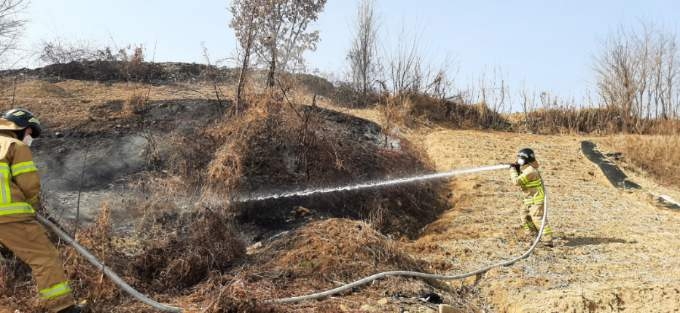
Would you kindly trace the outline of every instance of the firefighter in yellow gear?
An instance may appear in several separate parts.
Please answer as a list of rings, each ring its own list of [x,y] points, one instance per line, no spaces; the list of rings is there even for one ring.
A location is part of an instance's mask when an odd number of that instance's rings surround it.
[[[518,159],[511,167],[511,179],[513,184],[520,186],[526,195],[522,207],[522,227],[528,232],[534,235],[538,233],[544,212],[544,205],[545,193],[542,179],[538,169],[539,165],[537,161],[533,150],[528,148],[520,150],[517,155]],[[546,219],[546,224],[543,231],[543,235],[541,239],[544,244],[551,247],[553,246],[553,231]]]
[[[40,178],[29,147],[33,139],[39,137],[41,133],[40,121],[30,112],[22,109],[14,109],[5,113],[0,120],[0,190],[0,244],[13,252],[15,256],[30,266],[37,286],[39,295],[45,306],[50,312],[67,313],[81,313],[81,308],[75,304],[71,289],[58,251],[47,237],[46,230],[35,219],[36,210],[40,210]]]

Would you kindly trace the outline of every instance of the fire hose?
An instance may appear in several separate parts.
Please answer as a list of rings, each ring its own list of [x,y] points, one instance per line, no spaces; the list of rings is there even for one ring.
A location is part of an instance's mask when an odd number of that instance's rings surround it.
[[[456,280],[482,274],[494,268],[509,266],[530,256],[540,241],[548,217],[547,202],[547,191],[545,191],[544,210],[540,229],[531,246],[522,254],[511,259],[495,263],[470,272],[454,275],[443,275],[411,271],[390,271],[378,273],[332,289],[320,292],[299,296],[275,299],[264,301],[270,303],[292,303],[323,298],[352,289],[382,278],[393,276],[410,277],[439,280]],[[39,214],[36,219],[50,229],[92,264],[97,267],[119,287],[124,291],[138,300],[162,312],[182,312],[181,308],[175,307],[160,303],[139,292],[132,287],[108,267],[100,261],[85,248],[79,244],[56,225]],[[506,169],[511,166],[503,164],[499,165],[465,169],[427,175],[416,178],[400,179],[384,183],[372,184],[371,187],[392,185],[398,183],[408,183],[418,181],[456,176],[487,171]],[[339,190],[355,190],[360,188],[345,188]],[[318,192],[305,192],[304,195],[312,194]],[[370,185],[357,185],[361,187]],[[323,190],[319,192],[332,192]]]

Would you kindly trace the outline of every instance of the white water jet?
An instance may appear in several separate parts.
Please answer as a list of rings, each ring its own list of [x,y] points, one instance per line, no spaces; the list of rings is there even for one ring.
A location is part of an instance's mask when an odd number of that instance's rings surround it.
[[[303,190],[278,193],[260,195],[248,197],[237,197],[233,202],[240,203],[251,202],[294,197],[301,197],[319,194],[366,189],[398,185],[422,181],[437,179],[447,178],[461,175],[487,171],[493,171],[510,167],[506,164],[454,170],[445,172],[421,175],[409,177],[362,183],[358,184],[335,187],[323,188],[311,188]]]

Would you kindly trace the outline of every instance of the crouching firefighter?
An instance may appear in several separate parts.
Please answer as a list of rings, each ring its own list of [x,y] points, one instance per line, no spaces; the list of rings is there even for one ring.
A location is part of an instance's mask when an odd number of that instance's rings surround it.
[[[535,235],[538,233],[544,212],[544,203],[545,195],[543,183],[541,176],[538,170],[539,165],[535,157],[534,150],[527,148],[520,150],[517,155],[518,158],[516,163],[511,164],[511,179],[513,184],[520,186],[527,196],[524,200],[522,207],[522,226],[526,232]],[[541,240],[546,246],[553,247],[553,231],[546,219],[546,223]]]
[[[40,178],[29,147],[33,139],[39,137],[41,133],[40,121],[30,112],[22,109],[14,109],[5,113],[0,120],[0,244],[13,252],[15,256],[30,266],[42,303],[50,312],[69,313],[81,313],[81,307],[76,305],[58,251],[47,237],[46,230],[35,219],[36,210],[40,209]]]

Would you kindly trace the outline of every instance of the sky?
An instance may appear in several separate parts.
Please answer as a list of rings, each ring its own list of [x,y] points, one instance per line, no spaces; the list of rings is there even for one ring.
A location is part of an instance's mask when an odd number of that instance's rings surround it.
[[[635,27],[642,22],[655,24],[669,31],[680,33],[680,0],[651,0],[647,1],[613,0],[583,1],[539,0],[515,1],[510,0],[484,1],[430,0],[375,0],[381,39],[380,49],[385,53],[393,52],[397,42],[410,42],[417,37],[424,59],[436,66],[446,61],[458,87],[469,85],[496,69],[511,88],[551,92],[566,97],[581,97],[594,83],[593,59],[601,50],[601,42],[619,27]],[[148,58],[157,61],[205,62],[202,45],[207,48],[212,61],[221,60],[220,64],[229,65],[237,45],[229,25],[228,0],[142,0],[32,0],[25,14],[29,21],[21,43],[26,57],[13,67],[33,66],[42,42],[58,39],[73,42],[86,42],[93,46],[125,47],[130,44],[143,44]],[[321,40],[316,51],[306,54],[308,69],[341,79],[347,71],[346,55],[352,39],[352,28],[358,0],[328,0],[326,7],[312,28],[320,31]]]

